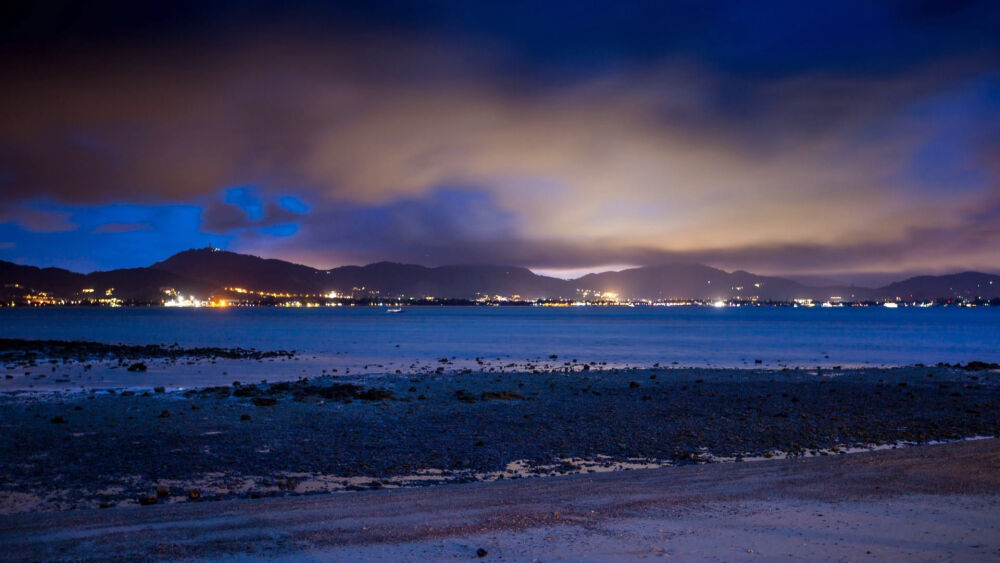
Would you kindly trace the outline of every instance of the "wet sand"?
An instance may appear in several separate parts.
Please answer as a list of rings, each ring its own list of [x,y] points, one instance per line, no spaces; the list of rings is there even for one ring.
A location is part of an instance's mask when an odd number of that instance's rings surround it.
[[[989,439],[857,454],[746,463],[717,464],[434,487],[261,499],[71,511],[0,516],[0,541],[8,559],[83,560],[201,559],[254,560],[262,558],[332,560],[476,560],[479,548],[486,551],[485,560],[598,561],[659,557],[686,560],[993,560],[1000,556],[1000,440]]]

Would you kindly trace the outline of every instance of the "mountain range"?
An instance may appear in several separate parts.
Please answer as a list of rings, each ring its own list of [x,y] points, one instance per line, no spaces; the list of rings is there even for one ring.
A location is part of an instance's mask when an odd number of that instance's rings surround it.
[[[31,292],[45,292],[53,297],[70,299],[82,297],[86,288],[98,297],[108,294],[123,300],[159,302],[168,289],[201,298],[234,296],[233,287],[252,292],[324,295],[335,292],[341,295],[393,297],[474,299],[485,295],[520,296],[524,299],[573,299],[607,293],[630,299],[695,299],[706,300],[756,297],[760,300],[785,301],[800,299],[827,300],[836,296],[848,301],[901,299],[905,301],[962,298],[1000,299],[1000,276],[977,272],[912,277],[877,288],[853,286],[809,286],[786,278],[758,275],[744,271],[728,272],[701,264],[677,263],[590,274],[570,280],[539,275],[523,267],[488,265],[460,265],[433,267],[386,262],[321,270],[303,265],[209,248],[187,250],[145,268],[122,269],[84,274],[57,268],[40,268],[0,261],[0,296],[5,302]]]

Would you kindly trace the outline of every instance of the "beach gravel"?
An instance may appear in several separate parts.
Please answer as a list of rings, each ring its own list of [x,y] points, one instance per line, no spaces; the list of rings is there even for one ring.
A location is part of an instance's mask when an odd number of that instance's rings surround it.
[[[174,482],[182,490],[200,488],[199,500],[280,494],[300,494],[304,490],[274,485],[293,473],[342,477],[347,488],[376,488],[398,477],[439,470],[443,481],[470,481],[518,462],[560,473],[580,470],[573,459],[602,461],[643,459],[675,464],[699,463],[722,457],[831,454],[849,447],[1000,435],[1000,374],[994,371],[919,366],[882,369],[809,370],[667,369],[541,373],[420,374],[349,380],[321,377],[293,382],[217,387],[179,392],[125,394],[102,391],[51,394],[11,394],[0,397],[0,492],[6,499],[45,498],[34,509],[88,507],[106,503],[134,503],[162,483]],[[240,486],[241,475],[265,480],[267,486]],[[206,476],[214,476],[217,487],[201,487]],[[16,512],[18,503],[8,499],[3,509]],[[187,502],[183,494],[168,499]]]

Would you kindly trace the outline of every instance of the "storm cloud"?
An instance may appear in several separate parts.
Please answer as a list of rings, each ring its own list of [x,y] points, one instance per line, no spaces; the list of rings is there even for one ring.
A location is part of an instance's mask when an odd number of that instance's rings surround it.
[[[299,5],[291,12],[225,10],[154,26],[141,38],[86,22],[74,22],[57,35],[33,29],[3,50],[4,82],[0,94],[0,236],[13,245],[0,250],[0,258],[63,264],[37,241],[87,228],[106,243],[159,233],[165,243],[128,256],[133,263],[93,260],[95,267],[145,264],[191,244],[210,241],[235,250],[329,266],[386,259],[427,264],[506,263],[548,270],[689,261],[774,274],[964,268],[995,269],[1000,262],[1000,80],[1000,50],[988,24],[1000,22],[989,2],[961,5],[841,5],[747,9],[736,4],[718,12],[636,4],[586,11],[566,5],[420,10],[405,2],[370,11]],[[194,223],[121,218],[91,227],[70,221],[84,210],[116,205],[200,210]],[[116,15],[141,24],[148,13]]]

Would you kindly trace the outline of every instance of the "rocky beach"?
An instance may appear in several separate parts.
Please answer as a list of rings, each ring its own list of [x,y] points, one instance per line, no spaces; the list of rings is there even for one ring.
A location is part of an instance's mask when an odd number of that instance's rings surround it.
[[[486,2],[312,1],[114,2],[14,2],[0,20],[0,561],[571,561],[1000,561],[1000,2]]]
[[[410,373],[358,376],[318,374],[289,381],[249,381],[180,390],[161,387],[95,388],[72,391],[9,391],[0,396],[0,511],[9,516],[27,512],[123,508],[131,506],[306,495],[713,463],[839,455],[848,452],[1000,435],[1000,377],[994,364],[978,362],[956,365],[850,369],[700,369],[657,366],[624,369],[553,359],[548,367],[500,366],[481,360],[482,369],[458,368],[446,357],[437,368],[420,368]],[[105,356],[125,370],[167,362],[172,370],[184,370],[219,358],[257,364],[276,357],[289,362],[294,353],[244,350],[179,350],[157,347],[94,348],[93,343],[19,343],[3,350],[7,371],[80,365]]]

